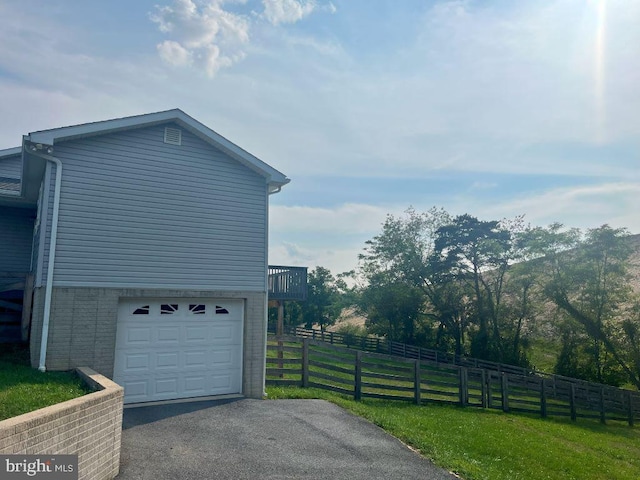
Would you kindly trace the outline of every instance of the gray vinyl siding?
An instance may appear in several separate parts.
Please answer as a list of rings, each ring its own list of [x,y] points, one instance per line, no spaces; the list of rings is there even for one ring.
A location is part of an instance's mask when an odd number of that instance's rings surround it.
[[[0,177],[3,177],[16,179],[20,179],[22,175],[22,161],[21,154],[17,156],[4,158],[0,159]]]
[[[63,163],[62,184],[55,265],[54,286],[68,286],[227,289],[265,291],[267,185],[264,178],[183,129],[181,146],[164,144],[164,124],[153,127],[82,139],[56,145],[55,154]],[[45,279],[50,225],[48,220],[43,259]],[[48,203],[53,204],[54,177]]]
[[[0,159],[0,192],[19,193],[21,186],[20,181],[22,174],[22,160],[21,156],[17,156],[13,157],[9,157]]]
[[[33,229],[35,212],[29,209],[2,207],[0,210],[0,272],[6,272],[25,273],[30,271]]]

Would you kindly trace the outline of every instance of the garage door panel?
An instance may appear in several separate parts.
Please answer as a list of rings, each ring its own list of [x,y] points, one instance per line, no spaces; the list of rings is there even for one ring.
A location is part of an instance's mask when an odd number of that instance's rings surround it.
[[[242,375],[242,329],[244,316],[242,300],[180,299],[134,299],[121,302],[118,322],[114,380],[125,387],[125,402],[128,403],[231,393],[241,393]]]
[[[184,392],[190,396],[206,395],[206,376],[202,375],[198,376],[185,376],[184,381],[185,385]]]
[[[207,368],[207,352],[204,350],[197,350],[193,351],[188,351],[184,352],[184,368]]]
[[[233,368],[237,366],[237,359],[231,350],[218,350],[211,353],[211,366],[218,368],[226,367]]]
[[[233,379],[231,375],[211,375],[211,386],[212,390],[218,390],[231,388],[233,385]]]
[[[127,354],[125,357],[125,368],[127,373],[141,370],[148,371],[150,364],[150,353],[139,353],[137,354]]]
[[[160,353],[156,355],[156,368],[161,370],[162,369],[179,369],[180,365],[180,352],[168,352],[166,353]]]
[[[185,336],[185,342],[190,344],[197,343],[207,343],[210,339],[210,327],[207,325],[199,325],[197,326],[188,326],[184,328]]]
[[[180,344],[180,327],[176,326],[175,327],[155,327],[156,334],[156,341],[160,344]]]
[[[145,399],[149,397],[150,390],[149,386],[150,382],[150,379],[143,380],[137,379],[139,380],[125,380],[119,382],[124,389],[127,393],[127,397],[132,401],[145,401]]]
[[[179,378],[175,377],[171,377],[169,378],[164,378],[156,379],[154,386],[154,392],[157,394],[164,395],[169,394],[173,397],[178,397],[179,395],[178,384],[179,386]]]
[[[125,345],[149,345],[152,341],[152,332],[150,327],[130,327],[123,333]]]
[[[230,323],[226,323],[222,325],[216,325],[211,327],[211,342],[215,344],[227,344],[238,345],[242,342],[240,337],[241,333],[238,329],[236,325]]]

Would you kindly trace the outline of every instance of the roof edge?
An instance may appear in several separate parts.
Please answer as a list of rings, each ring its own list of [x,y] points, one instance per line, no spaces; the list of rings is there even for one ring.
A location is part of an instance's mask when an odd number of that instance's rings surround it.
[[[179,109],[173,109],[164,111],[82,124],[39,131],[29,133],[26,137],[30,142],[53,145],[57,142],[68,141],[78,138],[111,133],[136,128],[141,128],[167,122],[176,122],[200,138],[213,146],[222,150],[244,165],[265,177],[269,185],[282,186],[290,181],[285,175],[216,132]]]
[[[0,150],[0,158],[4,158],[9,157],[18,156],[22,154],[22,147],[14,147],[12,148],[4,149]]]

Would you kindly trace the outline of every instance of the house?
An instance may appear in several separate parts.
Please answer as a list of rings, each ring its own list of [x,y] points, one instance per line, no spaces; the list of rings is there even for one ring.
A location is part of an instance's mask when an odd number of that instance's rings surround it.
[[[177,109],[155,113],[34,132],[24,136],[21,147],[0,151],[0,285],[22,280],[25,301],[21,308],[24,333],[29,339],[32,365],[42,370],[66,370],[86,365],[125,386],[125,403],[238,393],[254,398],[263,395],[266,339],[268,199],[290,181],[286,176]]]

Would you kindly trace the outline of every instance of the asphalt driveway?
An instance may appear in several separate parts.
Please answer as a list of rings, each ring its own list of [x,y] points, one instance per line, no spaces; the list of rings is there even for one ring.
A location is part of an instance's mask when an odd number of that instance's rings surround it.
[[[230,479],[328,479],[371,480],[452,479],[456,477],[437,467],[376,426],[328,402],[320,400],[265,400],[240,399],[223,401],[208,401],[124,409],[120,480],[143,479]]]

